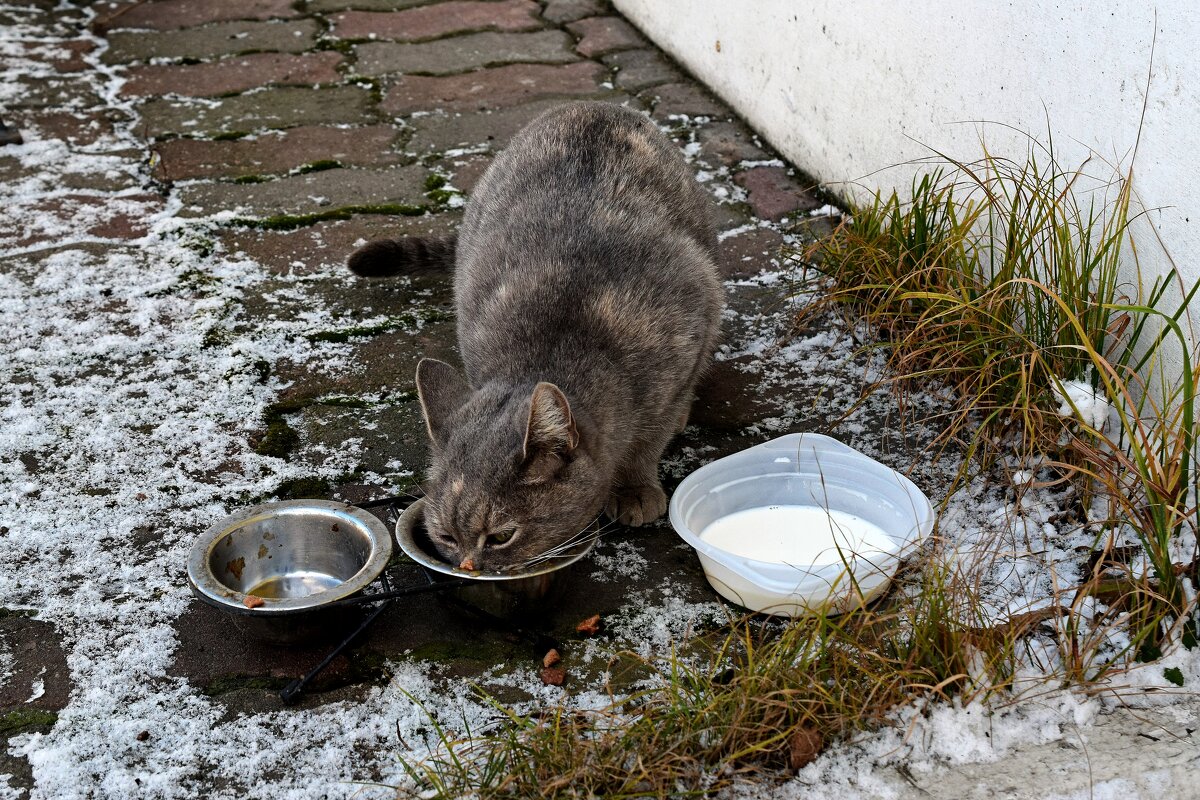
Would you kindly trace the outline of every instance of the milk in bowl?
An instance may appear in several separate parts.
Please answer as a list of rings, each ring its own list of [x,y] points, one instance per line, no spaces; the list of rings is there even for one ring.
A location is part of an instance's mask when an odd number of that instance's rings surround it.
[[[931,502],[909,478],[828,436],[807,433],[788,435],[722,458],[698,469],[681,482],[670,502],[670,522],[678,534],[696,551],[710,584],[721,596],[750,610],[793,617],[817,610],[842,610],[877,597],[886,589],[901,560],[918,546],[933,529],[934,516]]]

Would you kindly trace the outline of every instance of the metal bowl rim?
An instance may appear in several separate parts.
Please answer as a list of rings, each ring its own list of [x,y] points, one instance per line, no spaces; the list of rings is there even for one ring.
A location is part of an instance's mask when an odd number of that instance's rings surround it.
[[[292,500],[264,503],[236,511],[210,527],[197,539],[190,552],[187,569],[189,582],[194,594],[200,599],[223,610],[240,615],[260,617],[275,617],[321,610],[324,605],[353,596],[378,578],[390,560],[393,548],[392,538],[386,525],[371,513],[348,503],[320,500]],[[221,536],[263,514],[274,516],[280,511],[303,508],[335,512],[349,517],[366,529],[371,539],[371,549],[366,562],[351,578],[334,588],[301,597],[280,600],[264,598],[264,605],[248,609],[243,602],[248,595],[229,588],[219,581],[208,566],[211,553]]]
[[[463,570],[442,561],[432,558],[416,545],[411,536],[412,523],[419,514],[423,517],[424,498],[420,498],[410,505],[396,520],[394,530],[396,543],[407,556],[424,567],[442,574],[481,582],[502,582],[522,580],[556,572],[577,562],[590,553],[598,541],[598,537],[590,540],[576,555],[557,564],[532,571],[508,573],[484,573]]]

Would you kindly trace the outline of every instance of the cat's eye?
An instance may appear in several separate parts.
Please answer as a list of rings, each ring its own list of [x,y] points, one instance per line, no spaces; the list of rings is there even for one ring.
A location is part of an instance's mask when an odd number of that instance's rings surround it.
[[[489,534],[489,538],[494,542],[498,544],[504,544],[510,541],[515,534],[516,530],[511,528],[494,532]]]

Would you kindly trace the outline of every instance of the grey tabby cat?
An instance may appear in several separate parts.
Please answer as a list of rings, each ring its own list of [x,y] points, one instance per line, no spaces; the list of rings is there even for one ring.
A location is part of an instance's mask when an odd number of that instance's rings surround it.
[[[657,466],[668,441],[686,425],[695,386],[715,347],[723,302],[707,199],[675,148],[644,115],[605,103],[577,103],[548,110],[521,131],[488,169],[469,201],[457,240],[376,240],[353,254],[348,265],[357,275],[382,276],[453,260],[459,347],[467,376],[442,361],[421,360],[415,376],[432,449],[425,517],[430,537],[443,558],[466,569],[495,571],[522,567],[586,528],[602,510],[612,519],[636,527],[661,517],[668,503],[657,476]]]

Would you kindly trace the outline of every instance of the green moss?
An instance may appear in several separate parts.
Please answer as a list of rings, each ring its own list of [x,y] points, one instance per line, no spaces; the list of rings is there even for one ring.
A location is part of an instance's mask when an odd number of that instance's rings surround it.
[[[460,192],[449,190],[438,189],[426,193],[427,197],[434,202],[440,205],[444,205],[448,203],[452,197],[459,196]]]
[[[330,480],[316,476],[292,479],[282,482],[276,489],[273,494],[276,498],[284,500],[293,499],[323,499],[329,496],[331,485]]]
[[[212,255],[216,247],[215,242],[211,239],[193,233],[186,238],[180,241],[180,246],[197,254],[200,258],[205,259]]]
[[[289,679],[266,676],[255,676],[240,674],[230,674],[216,677],[201,688],[202,694],[211,697],[215,697],[239,690],[246,689],[265,691],[278,691],[285,687],[290,681]]]
[[[184,289],[201,292],[206,291],[220,284],[220,280],[211,274],[202,270],[190,269],[180,274],[178,281],[178,286]]]
[[[424,205],[392,204],[376,204],[347,206],[317,213],[293,215],[279,215],[258,220],[250,219],[233,219],[229,224],[234,226],[255,228],[264,230],[287,231],[330,220],[346,220],[357,214],[369,214],[403,216],[421,216],[430,210]]]
[[[454,196],[459,196],[463,193],[453,189],[447,189],[447,180],[444,176],[435,173],[429,175],[425,182],[426,196],[434,203],[440,205],[446,205]]]
[[[353,652],[349,655],[350,671],[346,684],[365,683],[384,684],[390,679],[391,673],[387,666],[387,660],[384,655],[374,650],[366,649]]]
[[[1164,669],[1164,677],[1173,684],[1180,687],[1184,686],[1184,677],[1182,671],[1178,668],[1173,667]]]
[[[36,616],[36,610],[24,609],[13,609],[0,606],[0,620],[9,617],[15,617],[32,618]]]
[[[201,342],[202,349],[211,349],[222,346],[228,343],[229,339],[229,333],[218,327],[214,326],[205,332]]]
[[[292,174],[305,174],[333,169],[343,168],[344,165],[339,161],[335,159],[324,159],[315,161],[301,166],[294,170]]]
[[[315,342],[328,342],[341,343],[353,338],[370,337],[394,331],[409,329],[417,325],[450,320],[454,316],[449,312],[434,308],[422,308],[415,311],[389,317],[385,320],[376,324],[329,331],[321,331],[308,336],[309,340]]]
[[[212,141],[226,141],[237,140],[248,136],[252,133],[249,131],[227,131],[225,132],[218,133],[210,137]]]
[[[489,665],[501,664],[519,658],[520,654],[516,652],[510,647],[498,642],[488,640],[484,637],[475,637],[469,642],[445,641],[427,643],[413,650],[408,657],[416,661],[430,661],[443,664],[454,663],[481,663]]]
[[[269,418],[266,432],[261,440],[255,448],[257,454],[265,456],[287,459],[299,443],[299,437],[295,430],[281,417]]]
[[[353,55],[354,49],[354,43],[348,40],[338,39],[320,38],[317,43],[315,49],[326,51],[335,51],[343,54],[349,56]]]
[[[382,86],[378,79],[367,77],[359,77],[355,79],[355,84],[368,89],[371,101],[376,104],[381,103],[383,95]]]
[[[372,400],[353,395],[330,394],[311,399],[311,405],[316,405],[333,407],[369,409],[401,405],[414,401],[417,396],[416,392],[411,390],[382,396],[379,400]]]
[[[381,405],[359,397],[339,395],[318,398],[314,403],[325,406],[353,408],[371,408]]]
[[[10,736],[34,727],[51,727],[56,723],[58,716],[56,712],[37,709],[23,709],[10,712],[0,718],[0,736]]]
[[[269,406],[265,413],[269,416],[280,414],[290,414],[295,413],[312,403],[312,396],[299,396],[288,400],[279,401]]]
[[[261,175],[253,174],[236,177],[232,182],[236,184],[255,184],[267,182],[269,178]]]
[[[313,402],[311,397],[299,397],[275,403],[267,407],[264,412],[264,418],[267,428],[262,439],[255,448],[255,452],[261,455],[286,459],[299,443],[299,436],[286,420],[287,415],[296,413]]]

